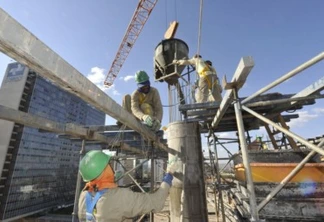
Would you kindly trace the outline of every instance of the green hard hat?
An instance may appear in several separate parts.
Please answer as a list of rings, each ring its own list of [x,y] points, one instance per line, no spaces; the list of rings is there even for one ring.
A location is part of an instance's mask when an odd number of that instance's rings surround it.
[[[111,158],[111,156],[106,154],[101,151],[97,150],[92,150],[87,153],[82,159],[80,163],[79,170],[82,177],[85,182],[88,182],[95,179],[96,178],[101,175],[101,174],[106,167],[109,162]]]
[[[146,81],[150,79],[149,78],[148,74],[144,71],[140,70],[142,71],[137,71],[135,74],[135,79],[136,83],[141,83]]]

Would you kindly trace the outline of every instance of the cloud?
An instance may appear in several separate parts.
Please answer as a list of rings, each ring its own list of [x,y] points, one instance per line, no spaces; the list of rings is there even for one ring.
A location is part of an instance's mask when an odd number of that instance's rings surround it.
[[[223,132],[225,133],[218,133],[216,134],[218,138],[229,138],[230,136],[234,136],[232,135],[228,132]]]
[[[124,77],[120,77],[120,79],[126,82],[130,80],[134,79],[134,76],[130,75]]]
[[[303,126],[310,121],[320,116],[315,112],[314,114],[310,113],[307,111],[300,111],[295,113],[299,115],[300,116],[296,119],[292,119],[290,122],[286,123],[291,127],[301,127]]]
[[[313,111],[317,114],[321,114],[319,115],[324,114],[324,108],[314,108]]]
[[[107,94],[117,95],[121,95],[120,94],[115,88],[115,86],[114,84],[112,85],[108,88],[103,85],[105,84],[103,84],[106,77],[105,69],[104,69],[97,67],[93,67],[90,72],[87,76],[87,78],[99,88]]]

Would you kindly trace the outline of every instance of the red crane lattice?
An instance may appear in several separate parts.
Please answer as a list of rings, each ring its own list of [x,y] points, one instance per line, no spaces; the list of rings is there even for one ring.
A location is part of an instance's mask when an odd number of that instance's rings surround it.
[[[123,64],[137,39],[152,11],[158,0],[140,0],[136,9],[134,13],[131,21],[128,27],[125,35],[122,41],[115,58],[109,71],[104,82],[104,86],[110,87],[113,83],[119,72]]]

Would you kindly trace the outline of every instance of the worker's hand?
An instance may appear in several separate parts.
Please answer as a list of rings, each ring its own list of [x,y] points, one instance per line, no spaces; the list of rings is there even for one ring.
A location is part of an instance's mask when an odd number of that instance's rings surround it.
[[[174,60],[173,59],[172,64],[177,65],[179,65],[179,61],[178,60]]]
[[[169,158],[167,169],[167,172],[173,174],[176,172],[181,172],[182,170],[182,163],[180,159],[176,156]]]
[[[156,132],[161,128],[161,124],[159,120],[157,119],[156,118],[153,122],[152,129],[153,130]]]
[[[144,115],[142,118],[142,119],[147,126],[152,127],[153,124],[153,120],[151,116],[149,115]]]

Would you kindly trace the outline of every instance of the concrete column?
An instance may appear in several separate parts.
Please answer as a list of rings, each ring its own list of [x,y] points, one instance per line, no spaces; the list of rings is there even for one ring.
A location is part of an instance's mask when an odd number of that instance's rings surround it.
[[[174,178],[172,187],[170,191],[170,214],[172,222],[201,222],[208,221],[206,199],[203,172],[203,164],[201,142],[198,123],[175,122],[168,125],[167,132],[168,146],[175,152],[169,154],[169,161],[176,155],[180,158],[183,164],[182,175],[175,175],[179,178]]]

